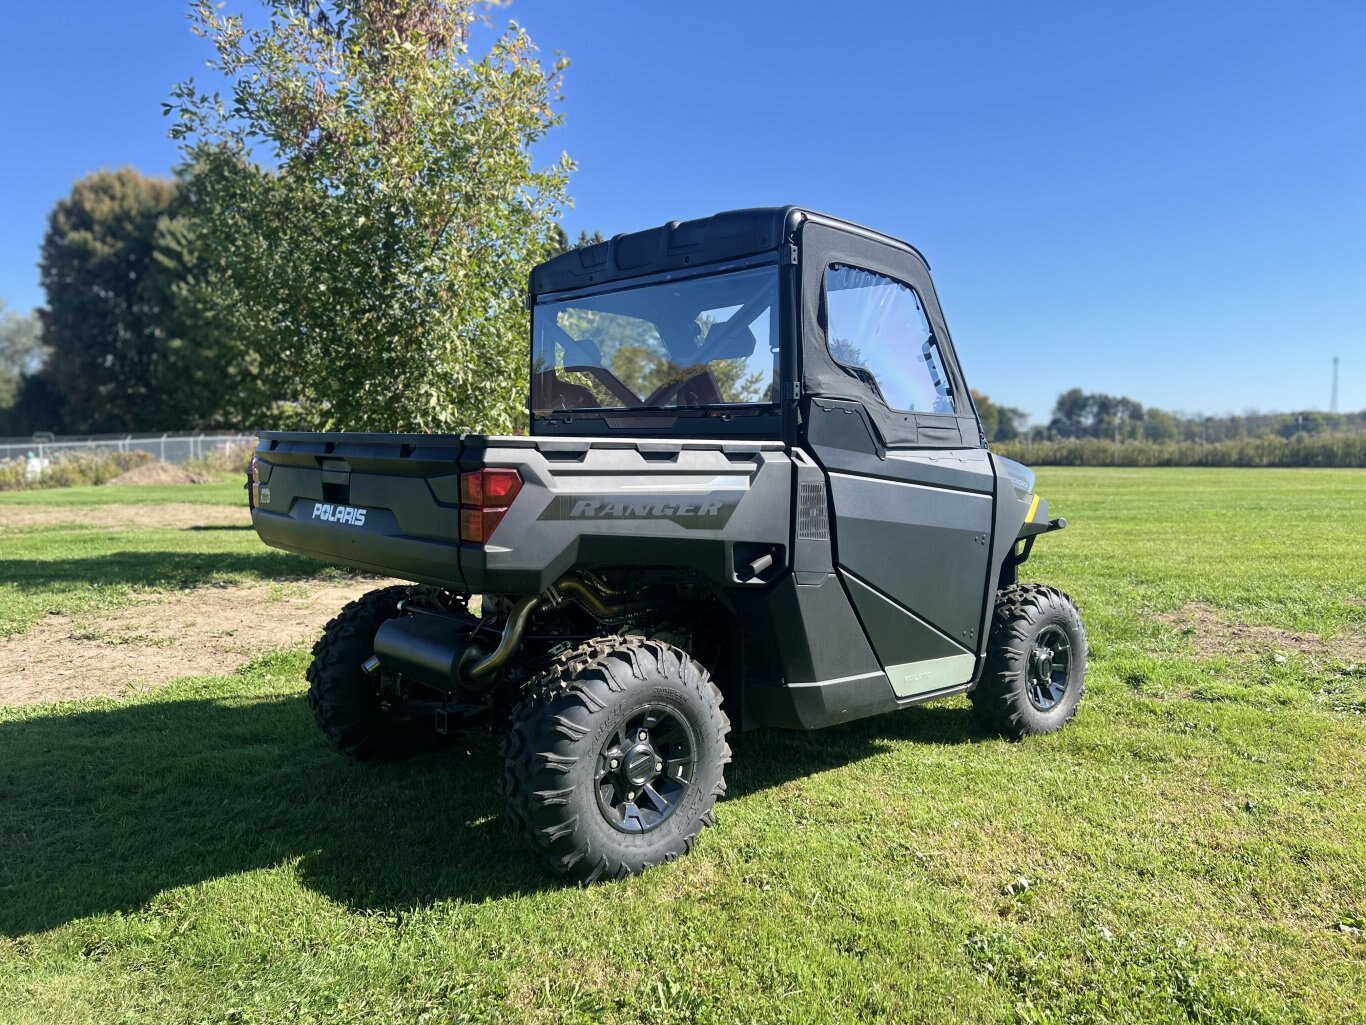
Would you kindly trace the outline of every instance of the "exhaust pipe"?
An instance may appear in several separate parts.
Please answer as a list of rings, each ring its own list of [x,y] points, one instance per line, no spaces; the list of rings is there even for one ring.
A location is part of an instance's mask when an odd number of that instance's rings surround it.
[[[487,690],[516,655],[531,616],[545,605],[555,606],[568,598],[606,626],[652,607],[648,600],[613,600],[575,576],[565,576],[543,595],[527,595],[517,599],[509,612],[494,650],[485,656],[470,641],[470,635],[461,629],[468,624],[448,616],[426,613],[409,614],[383,623],[375,638],[375,659],[366,662],[367,673],[381,666],[448,694],[461,684],[481,693]]]
[[[643,600],[613,602],[576,576],[566,576],[557,581],[551,589],[568,597],[599,621],[607,622],[644,611],[651,607],[651,603]]]
[[[475,649],[467,648],[461,653],[456,669],[457,678],[462,682],[469,684],[480,690],[487,689],[497,674],[512,658],[519,646],[528,621],[541,602],[538,595],[528,595],[517,600],[509,614],[498,644],[493,652],[480,660]]]

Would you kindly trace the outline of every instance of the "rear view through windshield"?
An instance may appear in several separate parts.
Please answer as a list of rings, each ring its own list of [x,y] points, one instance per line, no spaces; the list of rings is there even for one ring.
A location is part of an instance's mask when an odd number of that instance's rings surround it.
[[[777,401],[777,269],[771,266],[679,281],[664,282],[536,305],[533,313],[532,406],[536,414],[553,416],[563,411],[702,407],[763,404]]]

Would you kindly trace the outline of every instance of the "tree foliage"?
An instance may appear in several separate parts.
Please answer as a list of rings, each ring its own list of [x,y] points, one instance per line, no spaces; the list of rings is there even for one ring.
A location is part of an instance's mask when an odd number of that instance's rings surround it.
[[[1022,427],[1027,419],[1027,414],[1020,409],[996,404],[984,393],[972,390],[971,395],[981,421],[984,434],[988,441],[994,442],[1011,440],[1018,437]]]
[[[9,308],[4,300],[0,297],[0,410],[7,410],[16,403],[23,379],[36,373],[45,362],[47,353],[41,337],[41,324],[36,313],[21,314]]]
[[[1343,434],[1366,433],[1366,411],[1355,413],[1304,411],[1285,413],[1260,413],[1253,411],[1240,415],[1210,416],[1181,414],[1143,405],[1128,397],[1086,392],[1074,387],[1058,396],[1053,416],[1043,436],[1054,439],[1096,439],[1161,443],[1176,442],[1203,444],[1276,436],[1286,439],[1323,434]]]
[[[190,288],[203,300],[194,305],[221,330],[251,338],[255,354],[239,387],[243,400],[279,426],[385,430],[514,429],[525,420],[528,329],[523,301],[529,269],[564,237],[555,222],[571,165],[566,156],[548,168],[535,168],[529,150],[559,119],[553,108],[563,61],[546,68],[527,34],[514,24],[474,53],[470,41],[480,30],[476,0],[268,0],[266,22],[259,27],[201,0],[192,5],[192,25],[215,46],[214,66],[231,82],[227,98],[183,83],[167,106],[194,173],[190,197],[197,245],[216,256]],[[268,150],[264,165],[252,156],[258,144]]]
[[[202,330],[189,337],[191,305],[182,287],[198,261],[183,216],[183,192],[175,180],[146,177],[131,169],[95,173],[74,183],[72,192],[53,209],[41,250],[40,273],[48,304],[42,315],[42,341],[49,353],[41,376],[59,404],[65,429],[77,432],[139,431],[208,426],[221,420],[220,408],[231,385],[229,370],[234,356],[214,344],[215,336]]]

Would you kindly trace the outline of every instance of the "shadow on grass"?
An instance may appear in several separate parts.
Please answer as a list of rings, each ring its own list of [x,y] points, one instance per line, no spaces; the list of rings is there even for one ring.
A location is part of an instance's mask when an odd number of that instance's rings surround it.
[[[988,739],[977,730],[969,708],[935,704],[897,711],[811,732],[766,729],[731,737],[733,760],[725,773],[730,797],[739,797],[890,751],[895,743],[946,744],[973,743]]]
[[[208,578],[228,576],[273,580],[314,576],[326,568],[323,564],[300,556],[268,549],[239,552],[117,551],[102,555],[52,559],[0,558],[0,579],[23,585],[55,589],[68,584],[106,584],[161,588],[180,588],[200,585]]]
[[[0,724],[0,934],[14,936],[51,928],[87,915],[135,910],[166,889],[290,862],[304,884],[355,910],[397,911],[444,900],[473,902],[561,886],[502,824],[501,763],[495,741],[474,737],[450,752],[398,764],[357,765],[336,754],[317,733],[302,696],[263,701],[178,700],[47,714]],[[807,734],[768,732],[741,737],[729,776],[735,796],[881,753],[891,741],[954,742],[974,739],[966,709],[929,707]]]

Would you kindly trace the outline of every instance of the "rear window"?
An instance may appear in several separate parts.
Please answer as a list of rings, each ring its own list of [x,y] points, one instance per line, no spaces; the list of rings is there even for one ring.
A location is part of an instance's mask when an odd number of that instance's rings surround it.
[[[659,283],[537,304],[533,312],[532,403],[534,413],[549,414],[565,410],[683,408],[771,403],[777,400],[777,269],[765,267],[685,280]]]

